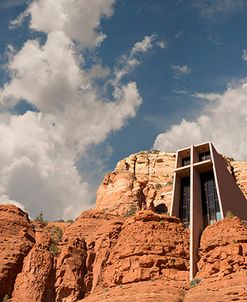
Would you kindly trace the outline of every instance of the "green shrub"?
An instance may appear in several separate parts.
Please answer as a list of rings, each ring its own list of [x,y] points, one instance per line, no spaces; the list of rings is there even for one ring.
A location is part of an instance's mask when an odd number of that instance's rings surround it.
[[[245,226],[247,226],[247,220],[241,220],[241,224]]]
[[[160,225],[163,225],[164,223],[163,219],[162,221],[161,219],[159,222]]]
[[[172,186],[173,184],[173,182],[172,181],[168,181],[165,186]]]
[[[129,217],[134,215],[137,211],[137,207],[133,205],[132,205],[129,210],[125,213],[124,217]]]
[[[226,217],[228,218],[232,218],[236,216],[233,212],[229,211],[226,212]]]
[[[70,219],[65,222],[70,223],[71,223],[71,224],[75,221],[72,219]]]
[[[3,302],[8,302],[9,300],[9,295],[7,294],[6,293],[2,301]]]
[[[155,183],[155,188],[157,191],[161,189],[162,187],[163,186],[159,183],[157,183],[156,185]]]
[[[38,216],[34,219],[35,221],[44,222],[44,216],[42,211],[41,211]]]
[[[190,281],[190,287],[193,287],[197,285],[201,282],[201,279],[199,278],[194,278],[194,279]]]
[[[160,151],[156,149],[152,149],[151,148],[150,153],[156,154],[160,153]]]
[[[61,228],[57,226],[53,226],[50,230],[51,238],[51,243],[49,249],[49,250],[55,257],[58,253],[59,254],[60,251],[58,247],[58,243],[62,240],[63,232]]]

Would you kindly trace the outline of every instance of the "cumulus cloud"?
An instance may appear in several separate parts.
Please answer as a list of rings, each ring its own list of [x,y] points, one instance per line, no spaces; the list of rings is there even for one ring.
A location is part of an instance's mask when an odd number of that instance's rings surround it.
[[[49,0],[39,0],[31,2],[24,15],[30,15],[30,29],[45,32],[47,36],[46,42],[42,43],[38,40],[28,40],[18,52],[13,52],[6,67],[10,79],[0,90],[0,139],[2,143],[0,151],[0,196],[5,196],[5,200],[10,200],[23,204],[33,217],[43,210],[47,218],[68,218],[77,216],[81,210],[89,207],[94,201],[94,183],[88,182],[87,172],[80,165],[80,171],[77,165],[81,157],[85,156],[92,146],[102,143],[110,132],[121,129],[129,118],[133,118],[142,102],[136,83],[129,81],[124,83],[120,80],[141,63],[140,55],[151,49],[154,42],[154,36],[145,37],[143,41],[137,42],[129,54],[122,57],[122,64],[118,65],[112,73],[107,66],[98,64],[88,67],[86,53],[95,49],[105,36],[100,30],[100,21],[102,17],[109,17],[113,12],[113,0],[82,1],[62,0],[53,1]],[[28,106],[23,114],[13,114],[13,108],[24,100]],[[95,79],[99,78],[112,87],[110,96]],[[87,48],[87,52],[81,52],[82,48]]]
[[[191,73],[191,69],[186,65],[172,65],[171,68],[173,70],[174,76],[175,78],[179,78],[183,76]]]
[[[247,159],[247,107],[246,103],[247,93],[247,85],[242,81],[237,85],[221,94],[197,94],[196,96],[205,100],[207,103],[203,111],[195,121],[188,121],[184,119],[180,124],[174,125],[167,131],[158,135],[154,144],[154,148],[166,151],[173,151],[194,144],[198,144],[209,140],[213,142],[218,150],[225,155],[232,156],[236,159]]]

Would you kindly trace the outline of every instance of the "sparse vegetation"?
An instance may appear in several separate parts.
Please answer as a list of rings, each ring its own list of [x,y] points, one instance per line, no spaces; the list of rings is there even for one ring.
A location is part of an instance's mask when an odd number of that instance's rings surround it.
[[[162,221],[161,219],[159,222],[160,225],[163,225],[164,223],[163,219]]]
[[[241,224],[245,226],[247,226],[247,220],[241,220]]]
[[[38,216],[34,219],[34,221],[39,222],[44,226],[48,225],[47,224],[47,222],[44,218],[43,212],[41,211]]]
[[[229,211],[226,212],[226,217],[228,218],[232,218],[236,216],[233,212]]]
[[[6,293],[2,301],[2,302],[6,302],[9,301],[9,295],[7,294]]]
[[[150,153],[156,154],[160,153],[160,151],[156,149],[152,149],[151,148]]]
[[[159,183],[157,183],[156,185],[155,183],[155,188],[157,191],[161,189],[162,187],[163,186]]]
[[[61,228],[56,226],[54,226],[50,229],[51,239],[51,244],[49,248],[49,250],[55,257],[58,253],[59,254],[60,251],[58,247],[58,243],[62,240],[63,232]]]
[[[75,221],[72,219],[70,219],[65,222],[70,223],[71,223],[71,224]]]
[[[133,216],[137,211],[137,209],[135,205],[132,205],[128,211],[126,212],[124,216],[127,217]]]
[[[172,181],[168,181],[165,185],[166,186],[172,186],[173,184],[173,182]]]
[[[57,220],[55,221],[57,222],[64,222],[64,219],[59,219]]]
[[[44,216],[42,211],[41,211],[38,216],[34,219],[35,221],[44,222]]]
[[[201,282],[201,279],[199,278],[194,278],[194,279],[190,281],[190,287],[193,287],[197,285]]]

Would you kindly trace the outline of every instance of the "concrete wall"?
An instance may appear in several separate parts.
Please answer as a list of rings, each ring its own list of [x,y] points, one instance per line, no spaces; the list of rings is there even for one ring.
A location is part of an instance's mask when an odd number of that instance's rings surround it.
[[[198,250],[200,245],[200,238],[203,228],[203,215],[202,206],[201,193],[200,174],[195,167],[191,167],[191,184],[190,213],[190,279],[192,280],[197,271],[197,263],[199,260]],[[191,151],[192,157],[192,161],[193,163],[198,161],[198,155],[195,149],[193,147]]]
[[[227,165],[223,157],[219,154],[218,154],[212,144],[211,146],[213,157],[214,173],[215,175],[216,187],[218,187],[220,205],[222,209],[222,217],[224,218],[227,212],[227,211],[231,211],[235,215],[243,219],[247,219],[247,202],[242,192],[236,183],[234,177],[228,172]]]

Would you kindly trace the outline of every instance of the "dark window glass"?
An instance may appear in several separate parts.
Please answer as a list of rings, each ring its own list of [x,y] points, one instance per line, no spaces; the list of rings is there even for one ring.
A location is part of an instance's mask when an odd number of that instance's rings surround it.
[[[180,213],[180,217],[185,227],[189,227],[190,215],[190,179],[188,176],[187,178],[183,178],[181,181],[181,194]]]
[[[199,161],[202,161],[207,160],[211,158],[209,150],[208,152],[204,152],[200,154],[199,155]]]
[[[183,158],[182,161],[182,166],[185,166],[190,165],[190,157],[185,157],[187,158]]]
[[[204,225],[206,226],[220,220],[220,212],[218,198],[216,190],[215,180],[214,179],[213,172],[207,172],[202,174],[201,175],[201,179],[202,199],[202,204],[204,221]]]

